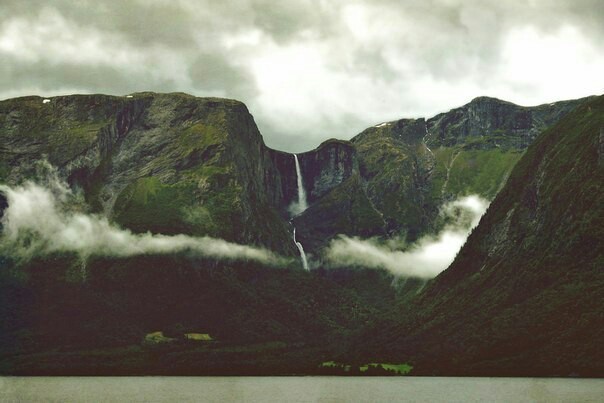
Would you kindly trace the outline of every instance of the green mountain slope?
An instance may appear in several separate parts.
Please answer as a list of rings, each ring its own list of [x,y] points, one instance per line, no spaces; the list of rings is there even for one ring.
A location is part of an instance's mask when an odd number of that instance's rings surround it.
[[[599,344],[604,335],[604,207],[604,97],[598,97],[579,107],[537,138],[515,167],[509,179],[451,266],[439,276],[407,307],[399,307],[397,315],[403,318],[402,323],[372,330],[383,344],[382,354],[415,357],[417,373],[456,375],[564,375],[604,376],[604,356]]]
[[[295,254],[295,249],[289,235],[290,231],[279,210],[283,196],[278,185],[281,174],[274,166],[270,153],[245,105],[239,102],[225,99],[199,98],[184,94],[139,93],[128,97],[116,97],[101,95],[84,95],[55,97],[45,104],[39,96],[0,101],[0,182],[18,183],[34,175],[36,161],[46,158],[74,188],[81,188],[92,212],[101,212],[119,224],[136,232],[179,233],[214,236],[242,243],[262,245],[285,254]]]
[[[511,170],[538,133],[555,123],[584,100],[565,101],[533,107],[524,107],[493,98],[478,97],[466,105],[428,119],[404,119],[380,124],[365,130],[351,140],[350,157],[358,167],[360,183],[354,194],[369,201],[369,208],[353,211],[343,204],[334,209],[333,193],[341,193],[342,197],[351,192],[350,186],[337,183],[328,201],[313,199],[312,211],[295,219],[295,224],[302,229],[299,240],[312,251],[319,252],[338,233],[365,237],[378,235],[384,237],[401,236],[412,242],[423,235],[437,232],[442,224],[439,219],[439,209],[444,203],[468,195],[475,194],[491,201],[505,182]],[[371,231],[366,227],[359,227],[358,231],[351,231],[348,222],[361,222],[368,220],[372,222]],[[322,208],[329,210],[329,232],[322,229],[326,224]],[[305,154],[300,154],[301,164],[305,164]],[[377,227],[379,215],[384,224]]]
[[[391,234],[403,228],[413,236],[426,228],[435,209],[435,202],[427,197],[427,190],[433,163],[433,158],[423,141],[426,129],[424,119],[417,120],[404,120],[367,129],[352,140],[358,151],[362,176],[366,183],[367,195],[386,222],[386,230]]]

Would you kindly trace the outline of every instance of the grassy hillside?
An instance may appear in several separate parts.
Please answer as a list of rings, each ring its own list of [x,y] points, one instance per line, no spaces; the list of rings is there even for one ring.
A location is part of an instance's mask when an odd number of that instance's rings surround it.
[[[428,198],[426,192],[432,161],[428,149],[420,142],[425,130],[425,123],[422,119],[414,121],[403,120],[382,126],[367,129],[352,140],[359,156],[360,172],[364,182],[367,196],[375,208],[382,216],[386,224],[386,231],[391,233],[403,231],[412,239],[429,227],[431,217],[435,211],[434,201]]]
[[[511,170],[523,154],[522,150],[514,149],[473,149],[469,146],[459,146],[455,147],[440,147],[433,150],[435,161],[431,184],[431,196],[436,199],[453,199],[464,195],[477,194],[488,200],[492,200],[505,182]]]

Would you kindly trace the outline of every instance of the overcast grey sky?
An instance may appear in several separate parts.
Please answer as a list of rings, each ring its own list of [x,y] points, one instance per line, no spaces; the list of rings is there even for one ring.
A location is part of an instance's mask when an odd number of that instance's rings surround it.
[[[269,146],[296,152],[313,148],[328,137],[349,138],[370,125],[399,118],[429,116],[465,103],[479,95],[493,96],[526,105],[604,93],[604,0],[413,0],[280,0],[111,0],[0,0],[0,99],[35,94],[103,93],[120,95],[138,91],[183,91],[199,96],[218,96],[239,99],[247,104]]]

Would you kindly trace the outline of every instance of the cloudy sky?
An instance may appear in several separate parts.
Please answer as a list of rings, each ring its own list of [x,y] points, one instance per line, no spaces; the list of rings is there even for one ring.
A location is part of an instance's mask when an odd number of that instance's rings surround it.
[[[199,96],[217,96],[239,99],[247,104],[269,146],[294,152],[310,149],[328,137],[349,138],[369,126],[395,118],[429,116],[465,103],[479,95],[494,96],[526,105],[604,93],[604,2],[600,0],[360,0],[111,0],[0,0],[0,99],[35,94],[48,96],[73,93],[105,93],[119,95],[148,90],[161,92],[182,91]]]

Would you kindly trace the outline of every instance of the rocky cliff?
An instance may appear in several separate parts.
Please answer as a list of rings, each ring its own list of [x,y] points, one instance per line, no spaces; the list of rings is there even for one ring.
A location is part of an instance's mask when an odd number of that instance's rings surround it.
[[[383,123],[366,130],[352,139],[358,154],[360,170],[368,197],[385,220],[387,233],[405,235],[410,241],[427,232],[434,231],[437,225],[438,209],[446,201],[470,194],[477,194],[490,201],[503,186],[511,170],[522,154],[538,133],[555,123],[584,100],[566,101],[532,107],[524,107],[493,98],[480,97],[461,107],[428,119],[401,120]]]
[[[252,117],[242,103],[231,100],[193,97],[185,94],[165,94],[141,93],[126,97],[91,95],[55,97],[45,101],[37,96],[0,102],[0,170],[1,180],[13,183],[34,175],[35,161],[45,157],[73,187],[82,188],[92,211],[102,212],[120,224],[137,232],[180,233],[215,236],[242,243],[263,245],[283,253],[293,253],[287,224],[281,219],[278,206],[283,205],[284,195],[280,190],[281,173],[277,170]]]
[[[504,145],[521,149],[526,148],[536,137],[540,132],[554,124],[563,116],[577,106],[577,101],[564,101],[541,105],[534,107],[525,107],[491,97],[478,97],[463,106],[435,116],[427,121],[427,142],[431,147],[446,146],[452,146],[462,143],[468,138],[476,137],[489,138],[489,140],[479,145],[483,148],[499,147]]]
[[[442,203],[474,193],[490,201],[503,186],[511,170],[535,135],[554,123],[585,100],[566,101],[532,107],[524,107],[493,98],[480,97],[461,107],[428,119],[404,119],[383,123],[367,129],[353,138],[349,147],[340,147],[338,160],[346,159],[350,168],[334,171],[333,164],[326,166],[316,150],[299,155],[311,206],[307,212],[294,219],[301,241],[311,251],[319,251],[337,234],[355,235],[363,237],[379,236],[383,237],[400,236],[412,241],[424,234],[439,230],[438,212]],[[296,190],[295,178],[291,178],[288,173],[285,193],[293,200]],[[317,177],[329,186],[317,188],[328,190],[316,192],[315,188]],[[294,172],[293,159],[287,155],[287,172]],[[341,179],[358,173],[358,178],[341,185]],[[333,142],[327,142],[330,150],[336,150]],[[335,163],[336,153],[329,156]]]
[[[346,141],[332,139],[326,141],[315,149],[298,155],[301,172],[308,201],[312,204],[354,174],[358,172],[358,163],[353,145]],[[279,193],[284,196],[276,203],[282,207],[287,206],[297,200],[298,191],[294,158],[292,154],[274,150],[270,150],[271,157],[275,166],[280,174]]]
[[[431,218],[435,214],[437,201],[429,198],[430,181],[434,163],[434,156],[423,140],[426,133],[426,121],[422,119],[412,120],[405,119],[394,122],[386,123],[367,129],[352,140],[359,153],[361,174],[366,184],[367,197],[381,214],[386,224],[385,229],[387,233],[396,234],[402,230],[412,239],[429,227]]]

